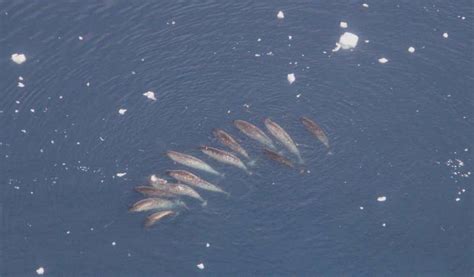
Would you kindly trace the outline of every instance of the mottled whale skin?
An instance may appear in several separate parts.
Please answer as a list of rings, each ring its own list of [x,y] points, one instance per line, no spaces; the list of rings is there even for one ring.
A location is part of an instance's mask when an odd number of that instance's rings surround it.
[[[146,221],[145,221],[144,225],[146,228],[150,227],[163,218],[167,216],[175,215],[177,213],[171,210],[164,210],[166,211],[161,211],[154,213],[147,217]]]
[[[265,148],[263,151],[264,155],[270,159],[280,163],[290,168],[294,168],[294,165],[290,160],[276,152]]]
[[[169,170],[168,169],[167,174],[178,181],[201,189],[216,192],[223,193],[228,195],[228,193],[223,190],[219,187],[203,179],[192,173],[185,170]]]
[[[267,118],[263,121],[266,127],[270,134],[278,140],[284,147],[288,149],[289,152],[293,154],[298,158],[298,162],[301,164],[305,163],[304,162],[298,149],[295,143],[288,133],[278,124],[270,119],[271,118]]]
[[[182,207],[187,208],[186,204],[183,201],[179,200],[171,200],[159,198],[147,198],[139,201],[134,204],[129,210],[131,212],[142,212],[152,210],[170,210],[176,208]]]
[[[260,129],[254,125],[246,121],[242,120],[234,120],[234,125],[243,133],[249,137],[259,142],[265,146],[273,150],[277,150],[273,143],[271,139]]]
[[[300,119],[302,123],[308,131],[312,134],[318,139],[329,149],[330,147],[328,138],[322,128],[315,122],[307,117],[304,116],[300,118]]]
[[[135,188],[136,191],[150,197],[168,197],[185,196],[193,198],[201,201],[202,202],[206,202],[195,190],[188,186],[183,184],[167,183],[158,187],[148,186],[139,186]]]
[[[238,157],[231,153],[223,150],[212,147],[206,146],[201,146],[200,149],[203,153],[212,158],[222,163],[234,166],[243,170],[247,172],[248,173],[250,173],[245,165]]]
[[[220,143],[229,148],[233,151],[239,154],[249,160],[250,158],[246,150],[229,134],[223,130],[221,129],[214,129],[213,131],[213,135],[217,138]]]
[[[167,156],[174,161],[183,165],[196,169],[210,173],[216,175],[222,176],[222,174],[217,171],[210,166],[210,165],[203,161],[193,156],[186,154],[174,151],[167,151]]]

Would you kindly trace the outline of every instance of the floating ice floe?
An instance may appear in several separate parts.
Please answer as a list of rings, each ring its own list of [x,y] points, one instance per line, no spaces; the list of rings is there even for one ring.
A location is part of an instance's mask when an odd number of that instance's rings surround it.
[[[447,39],[449,36],[447,32],[445,32],[444,34],[443,32],[443,37]]]
[[[43,275],[45,272],[44,268],[42,267],[38,267],[40,268],[36,269],[36,273],[39,275]]]
[[[25,62],[26,60],[26,56],[23,54],[19,53],[15,53],[11,55],[11,60],[16,63],[19,64],[21,64]]]
[[[117,178],[118,177],[122,177],[126,175],[128,173],[124,172],[119,172],[121,173],[116,173]]]
[[[82,36],[78,36],[78,39],[82,41],[83,39],[83,37]]]
[[[378,202],[385,202],[387,198],[385,197],[387,196],[379,196],[377,199]]]
[[[198,264],[196,265],[199,269],[203,270],[205,267],[203,263]]]
[[[284,19],[285,16],[284,15],[283,11],[279,11],[277,14],[277,18],[280,19]]]
[[[127,111],[127,109],[126,109],[121,108],[121,110],[120,108],[118,112],[120,113],[118,114],[124,115]]]
[[[384,57],[380,58],[378,60],[379,63],[384,64],[388,62],[389,60]]]
[[[18,82],[18,87],[22,88],[25,87],[24,83],[20,82]]]
[[[415,48],[413,47],[409,47],[408,50],[408,52],[413,53],[415,52]]]
[[[291,73],[287,75],[287,79],[290,85],[294,82],[295,82],[296,78],[295,79],[295,74],[293,73]]]
[[[209,248],[210,247],[210,243],[206,243],[206,247]]]
[[[344,29],[348,27],[348,23],[343,21],[340,22],[340,27]]]
[[[155,101],[158,99],[155,97],[155,93],[152,91],[148,91],[142,94],[144,95],[144,96],[151,100]]]
[[[339,40],[340,41],[336,43],[336,47],[332,50],[334,52],[339,51],[341,48],[345,50],[355,48],[357,45],[359,38],[358,36],[354,34],[349,32],[344,32],[346,33],[342,34]]]
[[[369,6],[367,3],[363,3],[362,6],[366,8],[370,7]]]

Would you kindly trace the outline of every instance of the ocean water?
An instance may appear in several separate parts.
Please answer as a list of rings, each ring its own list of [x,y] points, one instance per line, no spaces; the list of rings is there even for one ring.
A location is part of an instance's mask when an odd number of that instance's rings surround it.
[[[366,1],[327,1],[30,1],[0,1],[0,276],[35,276],[42,267],[45,276],[387,276],[472,276],[474,272],[473,155],[473,56],[473,1]],[[204,207],[186,198],[190,209],[156,224],[152,229],[142,228],[146,214],[128,213],[128,207],[141,198],[132,188],[145,183],[150,175],[185,167],[174,164],[163,154],[170,149],[200,156],[226,175],[222,178],[193,171],[231,193],[230,197],[200,190],[208,205]],[[260,145],[239,133],[231,121],[245,119],[264,129],[263,119],[268,116],[285,128],[297,143],[305,161],[304,175],[263,158]],[[220,127],[238,138],[256,161],[252,176],[208,159],[197,150],[201,144],[219,146],[210,131]],[[325,129],[332,147],[332,156],[298,121],[303,114],[313,119]],[[352,50],[332,51],[341,34],[347,31],[359,35],[359,44]],[[19,66],[9,58],[14,53],[25,53],[27,61]],[[142,95],[149,90],[156,94],[156,102]],[[297,80],[290,85],[286,77],[293,72]],[[285,19],[276,18],[279,10],[284,11]],[[341,20],[348,23],[347,30],[339,27]],[[389,60],[384,64],[377,62],[382,56]]]

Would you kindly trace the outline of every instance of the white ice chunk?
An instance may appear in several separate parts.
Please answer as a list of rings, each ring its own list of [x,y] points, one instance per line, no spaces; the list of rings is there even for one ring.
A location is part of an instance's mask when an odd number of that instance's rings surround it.
[[[386,199],[386,196],[379,196],[377,199],[378,202],[382,202],[386,201],[387,197]]]
[[[343,21],[340,22],[340,27],[344,29],[348,27],[348,23]]]
[[[144,95],[144,96],[151,100],[155,101],[158,99],[155,97],[155,93],[152,91],[148,91],[142,94]]]
[[[341,48],[346,50],[348,49],[355,48],[357,45],[359,38],[358,36],[352,33],[346,32],[343,34],[342,34],[339,40],[340,41],[336,43],[336,48],[335,48],[331,51],[335,52],[339,50]]]
[[[20,77],[19,75],[18,80],[23,81],[24,79],[21,75]]]
[[[409,47],[408,50],[408,52],[413,53],[415,52],[415,48],[413,47]]]
[[[370,7],[369,6],[367,3],[363,3],[362,6],[366,8]]]
[[[120,113],[118,114],[124,115],[127,111],[127,109],[126,109],[121,108],[121,110],[120,108],[118,112]]]
[[[295,82],[296,78],[295,79],[295,74],[293,73],[291,73],[287,75],[287,79],[290,85],[294,82]]]
[[[16,63],[19,64],[21,64],[25,62],[26,60],[26,56],[23,54],[19,53],[15,53],[11,55],[11,60]]]
[[[25,87],[24,83],[20,82],[18,82],[18,87],[22,88]]]
[[[78,36],[79,41],[80,40],[83,40],[83,37],[82,36]]]
[[[206,247],[209,248],[210,247],[210,243],[206,243]]]
[[[283,11],[279,11],[277,14],[277,18],[280,19],[284,19],[285,16],[284,15]]]
[[[44,268],[42,267],[38,267],[40,268],[36,269],[36,273],[39,275],[43,275],[45,272]]]
[[[122,177],[126,175],[128,173],[124,172],[120,172],[115,175],[118,177]]]
[[[202,270],[205,268],[204,264],[202,263],[198,264],[197,263],[197,267]]]
[[[443,37],[447,39],[449,35],[448,34],[446,31],[444,34],[443,32]]]
[[[379,63],[384,64],[388,62],[389,60],[387,58],[383,57],[381,58],[379,58],[378,61]]]

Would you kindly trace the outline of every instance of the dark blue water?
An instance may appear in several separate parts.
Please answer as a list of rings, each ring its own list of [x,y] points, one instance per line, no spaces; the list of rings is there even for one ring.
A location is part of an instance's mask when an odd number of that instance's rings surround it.
[[[413,275],[470,276],[474,274],[473,204],[472,185],[473,157],[473,5],[471,1],[369,1],[366,9],[360,1],[319,2],[309,1],[87,1],[0,1],[0,232],[0,272],[2,276],[34,276],[41,266],[47,276],[189,276],[199,274],[215,276],[284,276]],[[141,226],[147,214],[130,214],[127,208],[142,197],[132,190],[152,174],[181,167],[167,159],[163,152],[171,149],[197,155],[227,175],[222,179],[198,173],[231,193],[231,197],[200,191],[209,202],[206,208],[188,199],[190,210],[146,230]],[[300,174],[261,157],[259,145],[241,135],[231,124],[234,119],[245,119],[263,128],[262,119],[269,116],[284,127],[299,145],[309,173]],[[201,144],[218,145],[210,131],[218,126],[239,138],[257,162],[252,176],[205,158],[196,147]],[[302,114],[313,118],[327,131],[334,155],[327,155],[325,148],[304,129],[298,119]],[[344,31],[355,33],[361,38],[353,51],[330,52]],[[19,66],[10,60],[12,53],[24,53],[28,60]],[[152,102],[141,94],[154,90],[157,100]],[[288,73],[294,73],[297,79],[291,86],[286,79]],[[347,20],[349,29],[341,29],[338,22]],[[276,19],[278,10],[285,12],[285,20]],[[383,56],[390,61],[384,65],[376,61]],[[386,202],[377,202],[378,196],[386,196]],[[412,54],[407,50],[411,45],[417,50]],[[203,262],[205,269],[195,267]],[[117,111],[127,109],[123,116]]]

